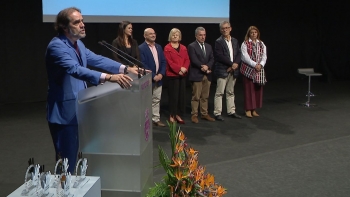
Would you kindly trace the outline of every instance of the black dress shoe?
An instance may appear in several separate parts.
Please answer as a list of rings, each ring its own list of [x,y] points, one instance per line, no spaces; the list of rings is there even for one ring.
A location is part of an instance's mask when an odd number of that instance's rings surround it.
[[[220,121],[224,121],[224,118],[220,115],[216,116],[215,115],[215,120]]]
[[[241,119],[243,118],[235,113],[231,114],[230,114],[227,116],[234,118]]]

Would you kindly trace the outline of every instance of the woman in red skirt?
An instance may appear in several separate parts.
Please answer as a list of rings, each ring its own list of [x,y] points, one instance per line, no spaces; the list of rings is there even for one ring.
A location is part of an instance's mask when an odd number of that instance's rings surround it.
[[[257,27],[253,26],[250,26],[245,36],[245,41],[241,44],[242,58],[242,62],[241,66],[240,71],[243,75],[244,93],[244,101],[246,117],[252,118],[254,116],[259,116],[255,109],[263,107],[262,106],[263,87],[266,82],[264,67],[266,63],[267,58],[266,47],[260,39],[260,33]]]

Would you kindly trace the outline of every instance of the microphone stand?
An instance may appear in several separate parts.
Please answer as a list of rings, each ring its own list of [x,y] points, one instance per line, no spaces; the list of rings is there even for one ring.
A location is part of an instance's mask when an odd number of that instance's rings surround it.
[[[141,72],[139,66],[138,66],[129,60],[125,57],[118,53],[108,46],[109,44],[104,41],[100,42],[97,42],[101,45],[105,47],[109,50],[116,54],[120,57],[122,58],[132,65],[135,65],[137,67],[138,71],[138,77],[140,80],[141,76]],[[145,68],[144,70],[144,75],[145,73]],[[129,56],[128,53],[127,55]]]
[[[126,53],[123,51],[110,44],[103,40],[102,39],[102,43],[104,43],[104,44],[109,46],[121,53],[134,61],[138,62],[138,64],[139,62],[141,66],[142,64],[143,69],[144,67],[144,66],[142,62]],[[146,75],[146,70],[144,68],[143,72],[143,75]],[[120,54],[117,55],[121,56]],[[137,66],[139,65],[134,64]]]

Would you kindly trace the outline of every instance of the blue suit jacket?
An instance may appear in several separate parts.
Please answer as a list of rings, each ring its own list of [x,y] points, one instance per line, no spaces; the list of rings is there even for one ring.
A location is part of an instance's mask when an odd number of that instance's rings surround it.
[[[45,61],[46,59],[46,66],[48,77],[47,115],[47,120],[51,123],[63,124],[68,125],[77,124],[76,113],[76,103],[77,95],[79,91],[86,88],[86,81],[94,85],[98,85],[100,81],[101,72],[88,69],[87,65],[94,67],[113,73],[119,73],[119,69],[121,64],[105,57],[96,54],[87,49],[83,43],[78,39],[77,43],[79,50],[79,56],[73,45],[66,36],[60,35],[53,38],[47,47]]]
[[[159,68],[157,74],[156,71],[156,67],[152,52],[151,51],[149,48],[148,44],[145,42],[143,42],[139,47],[140,53],[140,57],[141,61],[146,69],[148,69],[152,71],[152,78],[153,86],[155,82],[153,80],[154,76],[160,73],[163,77],[165,76],[166,66],[166,60],[163,51],[162,47],[158,44],[155,44],[155,45],[158,55]],[[161,79],[158,83],[158,87],[162,85],[162,81]]]

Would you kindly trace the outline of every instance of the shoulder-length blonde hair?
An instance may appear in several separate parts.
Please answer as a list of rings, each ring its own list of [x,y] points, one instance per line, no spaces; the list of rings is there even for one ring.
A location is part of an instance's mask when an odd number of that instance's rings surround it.
[[[247,32],[245,36],[245,40],[244,38],[245,41],[249,40],[250,36],[250,31],[252,30],[256,30],[258,34],[257,37],[257,39],[261,41],[260,36],[260,32],[256,26],[250,26],[247,31]]]
[[[179,41],[181,41],[182,37],[182,35],[180,30],[176,28],[175,28],[171,29],[171,30],[168,37],[168,41],[170,42],[171,41],[171,37],[174,35],[172,34],[179,33]]]

